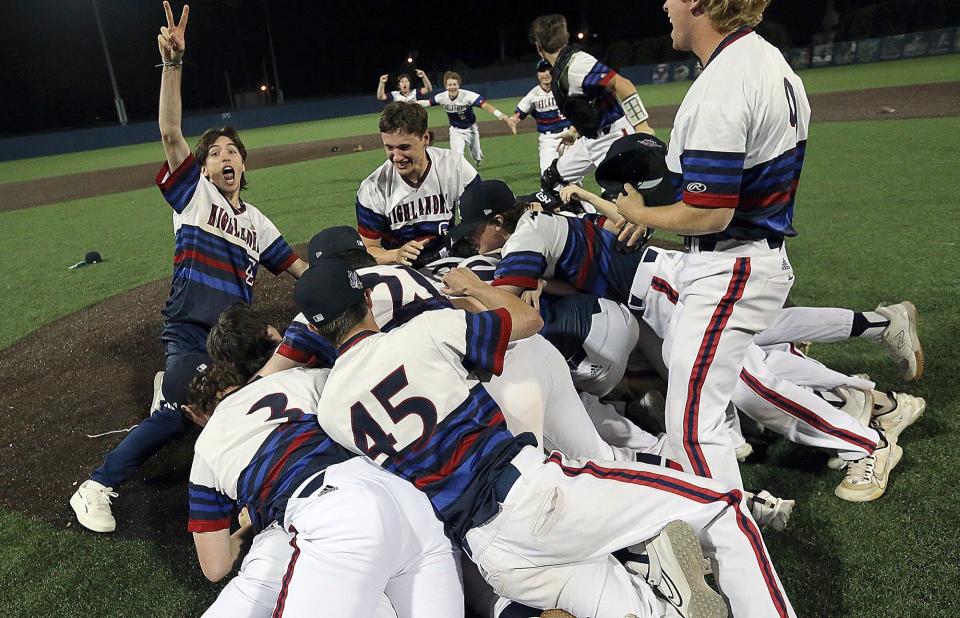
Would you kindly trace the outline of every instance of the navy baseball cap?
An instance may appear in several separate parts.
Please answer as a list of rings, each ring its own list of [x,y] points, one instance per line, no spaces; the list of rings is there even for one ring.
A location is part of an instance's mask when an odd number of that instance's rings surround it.
[[[674,189],[666,165],[667,145],[656,137],[645,133],[637,133],[622,137],[613,143],[595,173],[595,180],[604,190],[604,194],[615,196],[623,193],[623,184],[631,184],[642,194],[647,205],[656,206],[672,204],[677,201]]]
[[[325,229],[313,236],[308,245],[308,261],[311,266],[320,259],[336,256],[345,251],[366,248],[357,230],[349,226],[336,226]]]
[[[552,70],[552,67],[548,61],[542,59],[538,61],[536,66],[537,72],[550,71]]]
[[[545,212],[554,212],[562,209],[563,205],[558,193],[554,191],[544,191],[542,190],[535,193],[517,196],[516,200],[526,203],[539,203]]]
[[[206,353],[188,353],[174,357],[174,362],[165,371],[161,387],[162,397],[164,401],[175,406],[187,404],[187,390],[193,379],[204,372],[213,362]]]
[[[512,209],[516,203],[516,199],[512,191],[503,181],[494,179],[481,181],[467,186],[460,197],[459,207],[461,222],[449,230],[449,237],[455,241],[468,235],[481,224],[487,221],[496,214],[501,214]]]
[[[297,308],[315,327],[331,321],[342,315],[345,311],[365,298],[364,285],[355,271],[350,269],[344,260],[337,258],[325,258],[316,261],[302,274],[295,287],[294,298]]]

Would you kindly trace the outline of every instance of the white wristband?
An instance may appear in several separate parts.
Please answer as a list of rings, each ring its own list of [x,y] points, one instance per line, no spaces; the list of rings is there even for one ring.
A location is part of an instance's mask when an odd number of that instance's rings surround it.
[[[644,122],[650,117],[642,102],[638,94],[634,93],[621,101],[621,106],[629,123],[634,126]]]
[[[494,113],[494,114],[499,120],[503,120],[505,116],[500,110],[496,109],[495,108]]]

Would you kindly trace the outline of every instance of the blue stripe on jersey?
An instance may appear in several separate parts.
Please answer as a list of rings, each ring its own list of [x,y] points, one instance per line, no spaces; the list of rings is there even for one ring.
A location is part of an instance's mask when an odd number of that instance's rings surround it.
[[[607,85],[612,76],[613,70],[602,63],[597,61],[584,78],[582,88],[586,96],[595,98],[600,115],[599,129],[604,130],[621,118],[624,114],[615,94],[607,90]]]
[[[452,127],[463,129],[468,129],[474,125],[477,121],[476,116],[472,108],[466,108],[463,112],[455,113],[447,113],[449,122]]]
[[[398,229],[392,229],[382,233],[381,242],[382,248],[391,249],[397,248],[412,240],[427,240],[427,243],[422,251],[427,253],[440,247],[444,240],[441,233],[445,228],[453,225],[453,217],[452,212],[447,221],[432,221],[412,223],[407,223]]]
[[[558,110],[553,110],[545,112],[539,112],[534,109],[531,113],[535,120],[538,132],[543,133],[554,133],[559,132],[573,124],[568,119],[562,116]]]
[[[627,301],[633,278],[642,255],[641,250],[626,254],[616,251],[616,236],[602,228],[602,218],[591,215],[580,217],[562,217],[568,227],[567,240],[556,265],[554,277],[567,282],[580,291],[623,303]]]
[[[316,367],[324,366],[329,368],[335,362],[337,355],[336,348],[320,335],[310,330],[305,324],[298,322],[291,322],[285,331],[278,351],[281,355],[294,361]]]
[[[509,330],[510,324],[504,324],[503,314],[497,311],[486,311],[476,314],[466,313],[466,353],[463,359],[463,365],[468,371],[480,373],[492,373],[498,376],[502,369],[503,357],[510,334]]]
[[[193,197],[197,188],[200,177],[200,167],[192,154],[164,181],[163,176],[170,167],[165,163],[156,179],[164,198],[178,214],[182,213]]]
[[[360,203],[359,198],[356,202],[356,212],[358,231],[367,238],[378,238],[390,230],[389,220],[385,215],[379,214]]]
[[[547,265],[545,257],[540,253],[529,251],[517,251],[509,254],[500,261],[496,268],[494,279],[496,285],[512,285],[527,289],[535,289],[539,280],[546,271]]]
[[[260,253],[259,257],[260,263],[267,267],[273,274],[278,275],[288,267],[294,254],[292,248],[281,235],[268,247]]]
[[[415,317],[427,311],[443,309],[454,308],[451,302],[445,298],[441,297],[431,298],[425,299],[417,299],[403,305],[398,309],[394,311],[393,316],[381,329],[382,332],[388,332],[408,322]]]
[[[214,489],[193,483],[188,483],[188,529],[193,532],[210,532],[225,529],[229,529],[234,503],[230,498]]]

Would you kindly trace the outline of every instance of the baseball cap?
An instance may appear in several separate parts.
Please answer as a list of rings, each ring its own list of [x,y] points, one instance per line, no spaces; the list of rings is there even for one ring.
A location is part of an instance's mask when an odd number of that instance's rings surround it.
[[[349,226],[334,226],[323,230],[313,236],[308,245],[308,261],[311,266],[320,259],[335,256],[345,251],[365,248],[364,244],[357,230]]]
[[[187,401],[187,391],[190,384],[195,377],[202,374],[212,363],[211,357],[204,353],[189,353],[176,356],[173,363],[165,370],[161,388],[163,401],[175,405],[185,405]]]
[[[547,71],[551,71],[552,67],[548,61],[542,59],[538,61],[536,66],[537,72]]]
[[[554,191],[541,191],[534,193],[517,196],[516,200],[526,203],[539,203],[545,212],[554,212],[562,209],[563,205],[558,193]]]
[[[332,321],[344,313],[349,308],[364,299],[364,285],[355,271],[351,270],[344,260],[337,258],[323,258],[313,263],[301,276],[296,285],[294,293],[295,304],[308,321],[316,326]]]
[[[461,195],[459,206],[461,221],[449,231],[449,237],[455,241],[468,235],[481,224],[487,221],[493,216],[511,210],[517,201],[512,191],[503,181],[494,179],[481,181],[467,186]]]
[[[667,151],[667,145],[656,137],[645,133],[637,133],[622,137],[613,143],[595,173],[595,179],[605,192],[617,195],[623,193],[623,185],[627,183],[631,184],[642,194],[648,206],[656,206],[676,203],[674,188],[668,173],[665,159]]]

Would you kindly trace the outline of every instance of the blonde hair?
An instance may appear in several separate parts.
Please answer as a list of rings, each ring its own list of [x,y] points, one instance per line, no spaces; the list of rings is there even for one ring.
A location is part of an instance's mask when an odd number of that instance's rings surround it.
[[[453,79],[457,81],[458,85],[462,84],[462,79],[459,73],[452,71],[447,70],[443,75],[443,80],[445,85],[447,80]]]
[[[724,33],[733,31],[743,26],[755,26],[762,21],[764,11],[769,5],[771,0],[701,0],[701,6],[717,30]]]

